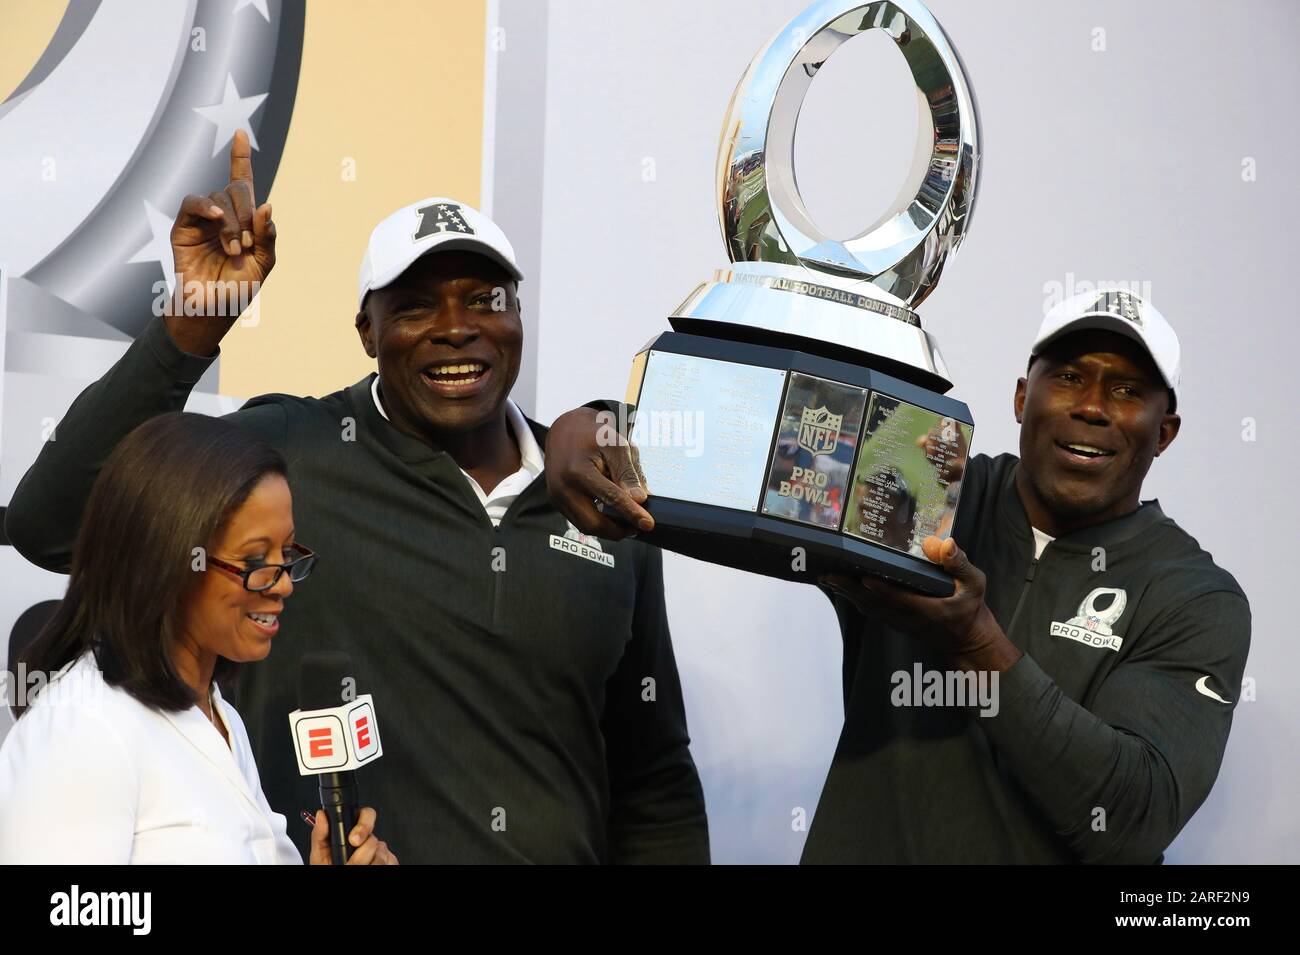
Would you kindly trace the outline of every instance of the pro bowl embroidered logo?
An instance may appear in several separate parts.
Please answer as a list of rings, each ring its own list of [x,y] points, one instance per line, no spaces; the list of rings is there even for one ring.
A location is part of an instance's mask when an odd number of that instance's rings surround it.
[[[844,416],[833,414],[824,406],[812,410],[806,407],[802,411],[801,422],[798,440],[798,445],[813,454],[828,454],[834,451],[837,445],[839,432]]]
[[[413,242],[446,232],[453,232],[472,235],[475,233],[462,216],[460,205],[453,203],[438,203],[415,210],[420,218],[420,226],[412,236]]]
[[[1096,588],[1089,593],[1080,604],[1076,615],[1065,622],[1051,622],[1050,635],[1071,639],[1084,644],[1118,651],[1124,639],[1113,634],[1113,628],[1122,615],[1127,603],[1126,591],[1115,588]],[[1104,608],[1098,608],[1101,602],[1105,602]]]
[[[563,536],[551,534],[549,543],[551,548],[595,562],[611,568],[615,566],[615,560],[612,554],[605,553],[598,538],[582,533],[570,521]]]

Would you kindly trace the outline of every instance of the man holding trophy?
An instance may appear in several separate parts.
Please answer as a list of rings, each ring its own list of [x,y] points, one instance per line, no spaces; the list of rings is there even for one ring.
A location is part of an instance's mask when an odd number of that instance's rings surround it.
[[[967,406],[947,396],[949,373],[914,309],[931,291],[970,223],[979,172],[979,123],[963,67],[942,29],[918,0],[820,0],[793,20],[754,59],[732,98],[719,157],[719,210],[732,264],[695,290],[671,316],[672,328],[636,356],[627,403],[635,406],[634,426],[611,429],[599,402],[559,418],[546,440],[547,476],[555,504],[582,532],[617,539],[637,531],[646,541],[708,560],[822,587],[833,600],[844,640],[845,724],[804,851],[804,862],[1156,862],[1209,793],[1222,760],[1249,646],[1250,606],[1236,581],[1140,491],[1145,474],[1179,431],[1180,345],[1172,328],[1150,303],[1126,292],[1085,293],[1058,304],[1043,320],[1014,396],[1020,455],[968,455],[973,423]],[[800,104],[813,75],[841,43],[872,28],[885,31],[908,60],[934,137],[891,216],[861,236],[841,243],[819,233],[800,201],[792,170],[793,134]],[[688,412],[703,422],[703,454],[686,455],[660,425]]]

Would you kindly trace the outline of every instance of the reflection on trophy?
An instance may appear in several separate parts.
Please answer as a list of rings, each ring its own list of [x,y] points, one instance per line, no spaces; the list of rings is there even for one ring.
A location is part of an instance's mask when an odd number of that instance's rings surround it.
[[[804,580],[827,571],[876,574],[928,593],[950,595],[953,582],[920,551],[925,536],[950,532],[972,428],[968,406],[945,396],[952,384],[936,346],[914,310],[936,286],[946,259],[960,244],[974,203],[979,156],[977,111],[960,60],[933,16],[916,0],[820,0],[795,18],[759,52],[740,81],[729,106],[718,158],[718,203],[731,264],[694,290],[669,318],[674,330],[655,337],[634,359],[627,400],[637,408],[632,434],[652,496],[649,506],[657,525],[649,541],[696,557],[774,576]],[[894,206],[879,223],[853,239],[837,241],[820,233],[801,202],[793,171],[794,132],[802,100],[817,70],[842,43],[867,30],[883,30],[903,53],[916,83],[920,105],[933,127]]]

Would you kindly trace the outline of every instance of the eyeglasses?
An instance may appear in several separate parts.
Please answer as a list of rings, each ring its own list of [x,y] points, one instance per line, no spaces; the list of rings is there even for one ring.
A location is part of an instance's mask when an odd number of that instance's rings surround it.
[[[242,568],[210,556],[206,559],[208,563],[241,578],[245,589],[252,592],[263,592],[275,586],[285,571],[289,572],[290,580],[295,583],[301,582],[310,574],[317,560],[317,555],[307,548],[295,543],[285,550],[296,555],[292,560],[282,564],[265,564],[252,568]]]

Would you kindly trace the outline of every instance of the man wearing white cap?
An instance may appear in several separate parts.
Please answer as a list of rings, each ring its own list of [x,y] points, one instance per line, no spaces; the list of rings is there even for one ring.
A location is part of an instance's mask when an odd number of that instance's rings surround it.
[[[956,593],[948,598],[926,597],[872,578],[823,577],[819,582],[834,600],[844,640],[845,725],[805,844],[804,862],[1154,863],[1206,798],[1218,773],[1240,689],[1250,638],[1250,607],[1238,583],[1152,502],[1140,501],[1141,484],[1154,459],[1168,449],[1179,431],[1180,347],[1173,329],[1149,303],[1125,291],[1100,291],[1062,301],[1045,317],[1014,398],[1021,454],[969,457],[950,539],[928,538],[924,552],[956,578]],[[552,494],[577,527],[614,536],[614,515],[647,531],[653,524],[627,447],[599,445],[594,409],[571,411],[553,424],[547,446]],[[604,515],[589,505],[594,498],[607,503]]]
[[[358,774],[361,793],[386,818],[386,837],[405,862],[708,862],[709,850],[702,790],[689,750],[683,700],[667,625],[659,551],[638,541],[604,541],[578,533],[550,503],[542,473],[546,428],[527,419],[508,397],[519,368],[523,334],[515,287],[522,277],[509,242],[496,225],[465,203],[437,196],[406,206],[383,220],[371,235],[360,273],[356,327],[379,372],[322,398],[262,395],[228,417],[280,448],[289,462],[297,534],[321,555],[313,577],[284,607],[274,653],[241,674],[238,699],[269,803],[290,818],[319,803],[315,780],[299,775],[288,725],[302,655],[323,649],[350,653],[359,693],[372,693],[382,730],[383,756]],[[152,323],[111,370],[78,397],[14,495],[5,519],[10,542],[29,560],[65,572],[82,511],[100,465],[124,435],[154,415],[180,409],[238,315],[168,315]],[[219,193],[185,198],[170,238],[182,284],[264,280],[274,264],[276,235],[269,204],[255,205],[247,135],[235,133],[229,185]],[[306,849],[310,828],[295,827],[299,849]]]

